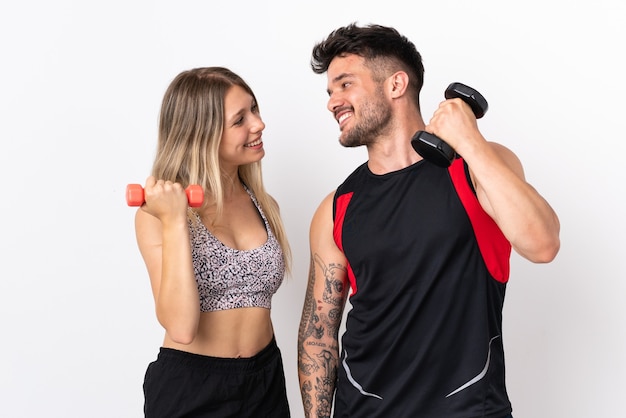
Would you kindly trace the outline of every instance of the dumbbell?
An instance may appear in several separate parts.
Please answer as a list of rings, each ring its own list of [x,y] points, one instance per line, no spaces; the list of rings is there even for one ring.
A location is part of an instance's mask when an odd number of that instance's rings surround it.
[[[411,140],[412,147],[425,159],[441,167],[449,167],[457,156],[455,150],[443,140],[432,134],[424,131],[418,131]],[[488,104],[485,98],[477,91],[472,88],[461,83],[456,82],[450,84],[445,91],[444,95],[446,99],[459,98],[469,105],[477,119],[481,118],[486,112],[488,108]]]
[[[128,184],[126,190],[126,199],[128,206],[141,206],[145,202],[144,191],[143,187],[139,184]],[[198,207],[202,206],[204,196],[202,187],[198,185],[189,185],[185,190],[190,208],[191,207]]]

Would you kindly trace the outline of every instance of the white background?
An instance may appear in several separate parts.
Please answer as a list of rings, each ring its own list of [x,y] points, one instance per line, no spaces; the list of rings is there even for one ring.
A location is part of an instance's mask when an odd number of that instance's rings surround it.
[[[3,1],[0,7],[0,332],[0,417],[142,417],[142,382],[146,365],[155,358],[163,333],[154,316],[148,277],[134,240],[133,209],[126,206],[123,194],[127,183],[143,183],[150,170],[155,148],[158,110],[165,88],[178,72],[198,66],[225,65],[243,76],[256,92],[266,124],[264,170],[267,189],[279,201],[294,252],[294,272],[274,298],[273,315],[278,341],[283,353],[293,417],[302,417],[296,370],[296,338],[308,268],[308,226],[318,202],[366,158],[365,149],[343,149],[337,144],[338,130],[326,108],[325,75],[315,75],[308,66],[312,46],[337,27],[353,22],[392,25],[413,40],[425,59],[426,78],[421,101],[426,121],[451,81],[461,81],[481,91],[491,107],[479,125],[486,136],[511,148],[523,161],[529,182],[553,205],[562,222],[562,248],[554,263],[536,266],[514,254],[505,310],[504,338],[508,365],[508,386],[516,418],[622,416],[626,374],[625,193],[623,166],[624,147],[626,3],[621,0],[433,1],[319,1],[305,3],[273,1],[42,1]]]

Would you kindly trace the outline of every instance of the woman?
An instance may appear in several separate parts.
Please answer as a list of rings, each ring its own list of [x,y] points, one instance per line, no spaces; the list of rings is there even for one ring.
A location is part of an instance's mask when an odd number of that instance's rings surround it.
[[[208,67],[182,72],[172,81],[163,98],[159,125],[158,146],[152,172],[145,185],[145,203],[137,212],[135,221],[138,245],[149,274],[158,320],[165,330],[165,336],[156,361],[149,364],[144,381],[145,417],[290,417],[282,359],[275,340],[270,314],[271,300],[290,265],[290,250],[277,203],[265,190],[262,182],[261,161],[265,153],[262,140],[263,124],[254,93],[240,77],[226,68]],[[189,208],[184,188],[196,183],[204,189],[204,204],[196,209]]]

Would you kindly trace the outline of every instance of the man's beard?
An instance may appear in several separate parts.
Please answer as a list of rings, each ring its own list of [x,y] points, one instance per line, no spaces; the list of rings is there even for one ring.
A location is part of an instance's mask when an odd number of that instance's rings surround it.
[[[375,143],[381,134],[387,130],[392,117],[392,113],[390,107],[381,99],[370,101],[365,101],[358,116],[359,121],[351,128],[341,134],[339,138],[339,143],[345,147],[357,147],[363,145],[369,145]],[[382,96],[382,91],[377,92],[377,97]]]

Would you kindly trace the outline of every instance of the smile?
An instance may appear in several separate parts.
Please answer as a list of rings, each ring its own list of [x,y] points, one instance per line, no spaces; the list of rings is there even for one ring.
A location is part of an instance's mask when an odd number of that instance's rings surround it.
[[[352,116],[354,114],[351,112],[345,112],[338,116],[337,120],[340,125],[348,118]]]

